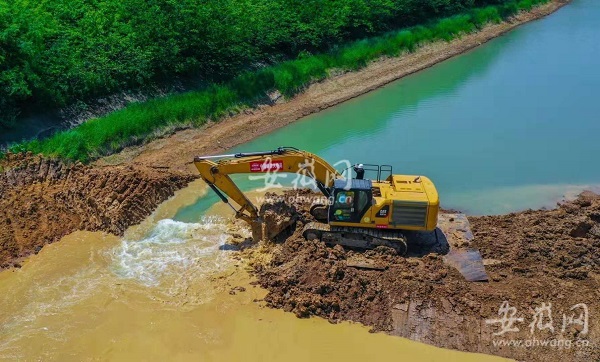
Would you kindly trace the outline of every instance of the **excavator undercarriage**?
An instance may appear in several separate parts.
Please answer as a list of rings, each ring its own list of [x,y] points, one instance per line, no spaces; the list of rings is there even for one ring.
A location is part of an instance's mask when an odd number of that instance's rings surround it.
[[[361,229],[349,227],[338,227],[318,222],[311,222],[304,227],[302,234],[308,240],[320,240],[329,245],[333,245],[338,244],[346,247],[358,249],[373,249],[379,246],[384,246],[392,248],[400,255],[405,255],[408,249],[406,238],[401,231],[389,230],[391,231],[376,229]]]

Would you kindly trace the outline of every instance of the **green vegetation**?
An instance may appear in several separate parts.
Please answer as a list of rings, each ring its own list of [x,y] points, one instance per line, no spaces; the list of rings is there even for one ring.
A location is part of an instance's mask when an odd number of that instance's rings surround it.
[[[164,130],[190,125],[201,125],[208,119],[216,119],[229,112],[253,105],[275,88],[287,96],[291,96],[313,81],[325,78],[332,69],[354,70],[381,56],[396,56],[428,42],[453,39],[462,34],[474,31],[491,22],[497,22],[522,10],[550,0],[491,1],[500,4],[464,11],[460,14],[341,46],[330,47],[329,51],[311,55],[328,44],[336,44],[347,38],[358,37],[400,24],[415,23],[439,13],[453,13],[475,3],[486,3],[490,1],[427,0],[367,1],[296,1],[286,0],[262,2],[254,0],[208,2],[207,9],[193,9],[194,13],[233,14],[226,27],[223,19],[216,27],[224,36],[203,37],[212,30],[196,26],[188,29],[193,35],[142,25],[135,27],[165,38],[151,49],[119,47],[118,39],[100,39],[107,50],[117,46],[127,59],[102,58],[108,66],[115,60],[120,67],[103,70],[98,68],[102,64],[72,60],[55,72],[56,87],[41,83],[40,89],[53,88],[54,96],[31,87],[21,95],[32,97],[41,94],[53,100],[54,104],[62,104],[74,94],[96,95],[124,87],[144,84],[158,76],[191,72],[202,75],[206,81],[218,81],[201,90],[135,104],[101,118],[89,121],[74,129],[59,133],[47,140],[26,142],[12,147],[11,151],[26,151],[84,161],[117,151],[126,146],[150,139]],[[238,15],[244,18],[261,15],[264,28],[258,29],[256,24],[247,24],[249,33],[242,36],[238,33],[248,31],[231,25]],[[279,56],[283,59],[297,53],[296,59],[263,64],[248,70],[245,65]],[[1,82],[6,83],[5,68],[6,58],[0,52]],[[30,84],[15,75],[23,82],[13,82],[13,95]],[[94,24],[99,29],[106,29],[105,18],[97,17]],[[83,69],[84,65],[98,72],[88,76],[96,80],[89,82]],[[8,100],[17,99],[0,94],[0,106],[4,110]],[[178,18],[165,18],[163,26],[174,26]],[[163,9],[156,5],[152,16],[161,18]],[[173,7],[195,2],[179,0],[168,4]],[[331,15],[330,3],[345,16]],[[253,6],[260,3],[263,11],[246,12]],[[128,8],[132,1],[125,1],[113,6]],[[286,14],[285,21],[274,15],[280,10]],[[205,45],[192,51],[190,44],[199,45],[198,41]],[[82,73],[73,73],[72,66],[78,66]],[[60,72],[64,72],[68,84],[64,85]],[[0,35],[0,44],[5,44],[8,38]],[[136,77],[124,76],[130,71],[136,73]],[[147,63],[139,58],[145,53]],[[191,42],[184,48],[180,42]],[[183,54],[188,54],[189,58],[179,58]],[[245,6],[228,8],[234,4]],[[149,2],[140,0],[140,6]],[[301,19],[311,19],[307,24]],[[400,6],[407,6],[401,13]]]
[[[170,85],[174,78],[193,79],[199,84],[222,83],[242,73],[297,57],[302,52],[319,53],[349,41],[425,22],[433,18],[452,15],[476,7],[506,2],[510,0],[204,0],[0,0],[0,124],[0,128],[16,122],[21,111],[31,109],[53,109],[94,99],[124,90],[141,88],[156,84]]]

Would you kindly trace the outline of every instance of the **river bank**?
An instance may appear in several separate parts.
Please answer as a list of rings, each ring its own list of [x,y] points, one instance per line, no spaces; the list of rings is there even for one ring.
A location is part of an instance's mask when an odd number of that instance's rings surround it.
[[[179,131],[170,136],[153,141],[146,145],[128,148],[117,154],[105,157],[95,162],[96,165],[111,165],[132,163],[173,169],[178,171],[196,173],[190,162],[194,156],[219,153],[285,126],[306,116],[334,106],[374,90],[394,81],[471,50],[525,23],[545,17],[567,4],[569,0],[554,0],[549,3],[535,8],[528,12],[521,12],[509,21],[487,26],[480,31],[448,42],[438,42],[421,47],[414,52],[395,58],[387,58],[376,61],[359,71],[340,74],[309,86],[305,91],[287,101],[280,97],[272,104],[265,104],[217,122],[212,122],[200,128]]]
[[[379,59],[387,57],[397,57],[414,51],[428,44],[460,38],[464,35],[480,31],[487,25],[510,21],[523,11],[530,11],[552,0],[503,0],[499,4],[478,8],[465,8],[463,12],[447,17],[437,17],[419,25],[399,29],[377,36],[355,41],[339,46],[328,44],[331,48],[324,52],[310,53],[302,52],[297,57],[253,70],[244,71],[228,81],[217,83],[209,83],[194,91],[174,94],[161,98],[155,98],[145,102],[135,103],[99,118],[92,119],[70,130],[56,133],[47,139],[26,141],[12,145],[9,149],[14,152],[30,152],[80,161],[86,163],[104,156],[114,154],[129,146],[144,144],[178,130],[190,127],[199,127],[210,121],[218,121],[225,117],[262,104],[271,104],[282,95],[289,98],[306,89],[310,84],[332,77],[341,72],[356,71]]]

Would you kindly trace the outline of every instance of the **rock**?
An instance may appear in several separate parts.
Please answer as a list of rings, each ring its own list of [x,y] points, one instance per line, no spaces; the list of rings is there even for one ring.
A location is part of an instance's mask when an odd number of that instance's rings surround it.
[[[594,225],[586,221],[582,221],[584,222],[580,222],[570,231],[569,235],[573,237],[585,237],[592,227]]]

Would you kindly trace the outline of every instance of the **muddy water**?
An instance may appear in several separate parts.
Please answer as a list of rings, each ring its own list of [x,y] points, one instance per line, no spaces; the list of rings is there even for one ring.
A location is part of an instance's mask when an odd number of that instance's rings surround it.
[[[0,273],[0,358],[10,360],[79,360],[83,359],[138,360],[274,361],[283,359],[292,361],[325,360],[363,361],[377,359],[396,359],[465,361],[496,360],[490,357],[444,350],[414,342],[381,334],[370,334],[365,327],[347,323],[333,325],[321,319],[300,320],[291,314],[266,308],[252,300],[264,297],[264,291],[252,285],[243,265],[226,245],[228,241],[227,231],[233,230],[243,235],[246,231],[235,226],[224,216],[225,209],[218,206],[192,224],[170,219],[175,211],[203,195],[205,191],[198,182],[164,204],[150,217],[141,224],[128,230],[124,238],[99,233],[77,232],[54,244],[48,246],[25,262],[23,268]],[[243,286],[247,291],[230,294],[231,288]]]

